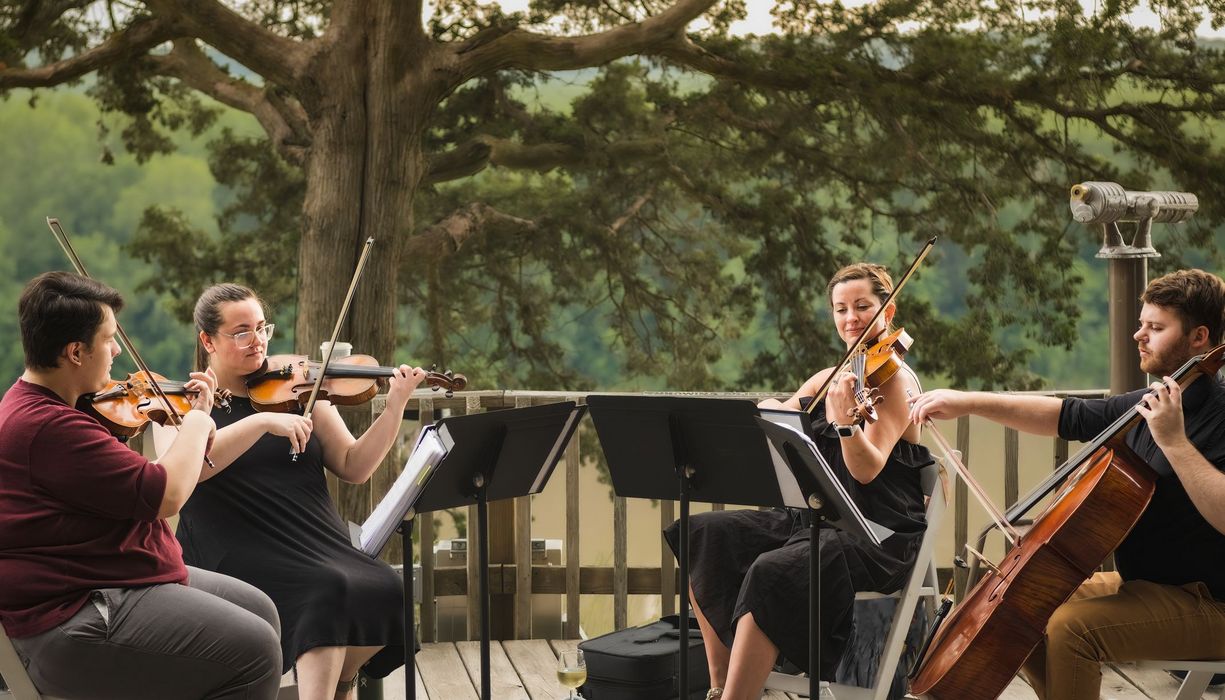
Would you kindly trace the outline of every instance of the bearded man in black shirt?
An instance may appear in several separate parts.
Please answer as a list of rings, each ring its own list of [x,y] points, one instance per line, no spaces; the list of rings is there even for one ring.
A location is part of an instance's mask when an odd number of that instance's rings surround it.
[[[1145,389],[1099,400],[936,390],[922,395],[913,403],[911,417],[915,423],[975,414],[1026,432],[1078,441],[1091,440],[1134,405],[1146,421],[1129,433],[1125,442],[1158,473],[1155,495],[1138,522],[1116,550],[1117,572],[1097,572],[1055,613],[1047,624],[1045,641],[1031,654],[1022,671],[1043,700],[1097,700],[1101,689],[1101,662],[1146,659],[1225,659],[1225,387],[1216,376],[1201,376],[1183,391],[1170,376],[1188,360],[1220,344],[1225,327],[1225,281],[1201,270],[1182,270],[1152,281],[1141,297],[1143,305],[1136,334],[1141,369],[1158,380]]]

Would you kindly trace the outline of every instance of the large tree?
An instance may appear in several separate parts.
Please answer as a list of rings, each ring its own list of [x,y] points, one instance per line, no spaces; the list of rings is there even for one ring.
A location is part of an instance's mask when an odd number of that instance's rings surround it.
[[[1162,234],[1163,265],[1215,255],[1212,232],[1225,213],[1219,126],[1225,58],[1195,33],[1209,10],[1186,0],[1163,2],[1160,29],[1137,28],[1125,21],[1136,0],[1100,4],[1088,15],[1079,1],[969,2],[882,0],[856,8],[812,0],[780,1],[773,9],[777,33],[745,39],[727,31],[745,9],[737,0],[534,0],[530,12],[512,14],[469,0],[442,2],[428,21],[418,0],[128,0],[0,0],[0,90],[47,88],[84,79],[104,109],[128,115],[120,138],[142,160],[171,148],[166,129],[205,129],[221,104],[253,114],[267,138],[227,135],[213,145],[213,174],[233,191],[215,238],[174,210],[150,210],[138,237],[141,252],[172,272],[153,285],[188,304],[203,283],[224,277],[251,282],[275,300],[297,304],[296,343],[305,352],[329,333],[363,240],[372,235],[378,244],[344,335],[370,353],[387,358],[409,330],[419,354],[473,374],[547,388],[583,383],[573,358],[611,342],[625,372],[677,387],[793,386],[837,351],[824,317],[824,278],[838,265],[864,256],[899,266],[932,234],[944,236],[939,276],[905,302],[903,317],[921,332],[920,366],[962,384],[1026,386],[1026,340],[1069,346],[1079,337],[1076,260],[1094,237],[1068,221],[1068,185],[1091,178],[1194,191],[1205,204],[1193,225]],[[718,363],[726,345],[736,338],[752,352],[741,368]],[[574,95],[566,104],[536,99],[540,86],[557,84]],[[936,313],[952,298],[968,309],[959,319]]]

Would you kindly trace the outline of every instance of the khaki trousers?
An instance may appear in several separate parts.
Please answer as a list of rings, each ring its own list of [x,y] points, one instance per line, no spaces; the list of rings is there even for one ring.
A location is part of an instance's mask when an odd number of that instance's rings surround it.
[[[1058,608],[1047,624],[1046,637],[1025,662],[1022,670],[1041,700],[1099,700],[1103,662],[1123,662],[1150,659],[1225,659],[1225,602],[1214,600],[1203,583],[1172,586],[1137,580],[1125,582],[1115,572],[1098,572],[1083,584],[1067,603]]]

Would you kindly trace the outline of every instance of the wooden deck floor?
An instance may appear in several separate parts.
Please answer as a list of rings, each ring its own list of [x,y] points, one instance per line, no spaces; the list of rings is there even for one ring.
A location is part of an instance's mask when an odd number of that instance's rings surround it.
[[[560,650],[575,647],[577,640],[521,640],[491,643],[491,671],[492,697],[496,700],[559,700],[566,697],[566,690],[556,683],[556,658]],[[479,700],[480,672],[478,642],[426,643],[417,655],[417,699],[422,700]],[[1137,669],[1130,665],[1106,666],[1101,698],[1105,700],[1163,700],[1175,698],[1178,684],[1164,672]],[[406,696],[402,669],[384,680],[384,700],[403,700]],[[1002,696],[1002,700],[1035,700],[1036,696],[1022,680],[1016,678]],[[771,700],[794,700],[795,696],[771,690],[762,697]],[[1209,690],[1203,700],[1217,700],[1218,691]]]

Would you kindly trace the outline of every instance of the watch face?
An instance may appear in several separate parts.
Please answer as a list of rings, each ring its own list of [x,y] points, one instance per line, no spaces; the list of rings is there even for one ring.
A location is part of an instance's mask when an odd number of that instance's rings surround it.
[[[840,437],[849,437],[853,436],[855,429],[855,425],[849,426],[840,426],[836,427],[836,431]]]

